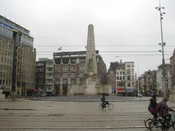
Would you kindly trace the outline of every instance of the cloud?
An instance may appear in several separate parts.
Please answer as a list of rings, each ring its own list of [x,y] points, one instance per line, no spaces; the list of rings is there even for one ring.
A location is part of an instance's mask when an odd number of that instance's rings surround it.
[[[118,51],[123,50],[127,51],[128,50],[136,51],[143,50],[159,50],[160,48],[157,44],[160,40],[160,32],[159,13],[154,9],[158,4],[158,0],[109,0],[40,0],[30,0],[26,1],[22,0],[1,0],[0,8],[1,8],[0,14],[25,27],[31,31],[31,34],[34,38],[34,46],[37,47],[39,57],[47,56],[52,57],[52,51],[55,51],[56,47],[62,46],[66,50],[84,50],[84,46],[86,45],[87,33],[87,27],[90,23],[94,24],[96,44],[96,48],[102,52],[107,50],[111,51],[112,50]],[[175,14],[174,16],[175,8],[174,9],[175,1],[171,0],[172,1],[162,1],[163,5],[165,5],[167,13],[163,22],[165,40],[167,43],[167,50],[173,50],[174,46],[168,46],[175,44],[175,39],[174,35],[175,29]],[[142,72],[147,69],[155,69],[161,62],[161,55],[155,55],[151,56],[145,55],[138,56],[130,55],[120,55],[120,59],[129,60],[134,60],[139,67],[137,65],[137,71]],[[102,54],[106,63],[108,63],[119,59],[114,59],[118,54]],[[42,55],[40,51],[44,51],[49,50],[47,54]],[[149,62],[145,61],[147,59],[151,60]],[[118,46],[123,45],[125,46]]]

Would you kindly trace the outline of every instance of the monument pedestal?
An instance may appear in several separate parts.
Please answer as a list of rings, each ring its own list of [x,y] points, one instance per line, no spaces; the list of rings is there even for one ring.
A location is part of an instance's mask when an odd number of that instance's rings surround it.
[[[94,79],[90,77],[89,76],[86,80],[86,85],[85,94],[88,95],[96,95],[97,94],[96,85],[96,79]]]

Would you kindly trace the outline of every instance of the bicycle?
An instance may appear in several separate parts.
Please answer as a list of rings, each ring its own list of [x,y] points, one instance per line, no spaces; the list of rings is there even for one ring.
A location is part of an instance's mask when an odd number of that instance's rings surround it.
[[[159,117],[155,120],[154,118],[150,118],[144,121],[145,125],[145,127],[151,131],[153,128],[161,128],[162,131],[167,131],[172,127],[175,131],[175,125],[174,114],[172,113],[170,114],[169,114],[163,118],[161,117]]]
[[[106,111],[114,109],[113,108],[113,104],[108,102],[103,102],[99,104],[99,109],[103,111]]]

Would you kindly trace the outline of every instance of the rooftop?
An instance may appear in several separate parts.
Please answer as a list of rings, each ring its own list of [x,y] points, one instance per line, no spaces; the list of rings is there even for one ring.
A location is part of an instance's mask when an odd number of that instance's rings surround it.
[[[62,51],[64,52],[54,52],[53,56],[54,54],[54,57],[59,56],[65,56],[78,55],[85,55],[87,51],[74,51],[68,52],[70,51],[66,52]],[[96,54],[99,54],[99,52],[100,51],[96,50]]]
[[[0,16],[0,24],[4,24],[3,25],[8,27],[9,28],[13,29],[18,30],[26,34],[29,34],[31,32],[29,30],[20,25],[19,25],[5,17],[1,15]]]

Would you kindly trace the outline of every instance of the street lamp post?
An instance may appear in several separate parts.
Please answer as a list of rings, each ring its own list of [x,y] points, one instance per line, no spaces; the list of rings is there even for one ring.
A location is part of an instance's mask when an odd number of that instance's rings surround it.
[[[164,41],[163,34],[163,23],[162,25],[163,21],[162,23],[163,19],[163,15],[166,13],[162,10],[166,8],[161,5],[161,0],[159,0],[159,6],[154,9],[157,9],[159,11],[160,19],[160,30],[161,42],[158,44],[161,46],[162,60],[162,82],[164,90],[164,97],[168,97],[169,96],[168,91],[167,81],[167,77],[166,74],[167,76],[165,65],[165,61],[164,48],[166,44]]]
[[[13,63],[12,68],[13,66],[12,71],[12,81],[11,96],[12,100],[15,100],[16,93],[17,81],[17,50],[19,46],[21,38],[22,33],[21,32],[13,31],[13,39],[14,43],[13,52]]]

